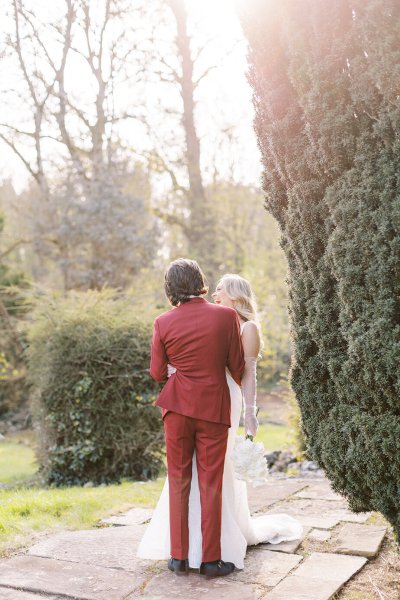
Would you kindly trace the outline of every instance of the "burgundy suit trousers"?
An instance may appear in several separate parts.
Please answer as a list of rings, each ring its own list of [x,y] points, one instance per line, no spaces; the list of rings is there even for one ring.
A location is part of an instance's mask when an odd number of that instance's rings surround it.
[[[222,482],[228,435],[228,425],[192,418],[169,411],[164,418],[164,423],[167,457],[169,488],[171,557],[182,560],[188,558],[189,544],[189,529],[188,525],[189,499],[192,475],[192,462],[194,449],[196,453],[201,506],[202,554],[203,563],[221,559],[221,543]]]

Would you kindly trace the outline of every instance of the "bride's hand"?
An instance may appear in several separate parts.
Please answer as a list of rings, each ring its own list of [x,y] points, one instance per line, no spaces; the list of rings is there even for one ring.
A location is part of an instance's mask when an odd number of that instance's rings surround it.
[[[168,378],[176,372],[176,368],[169,364],[167,364],[167,376]]]
[[[258,411],[249,408],[245,410],[244,421],[244,426],[246,434],[253,438],[256,436],[259,424],[258,420],[256,415]]]

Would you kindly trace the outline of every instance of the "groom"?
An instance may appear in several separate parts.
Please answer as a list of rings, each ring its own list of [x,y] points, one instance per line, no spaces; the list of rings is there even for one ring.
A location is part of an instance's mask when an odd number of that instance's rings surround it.
[[[201,507],[202,557],[200,572],[210,578],[231,574],[235,564],[221,561],[221,519],[222,483],[230,417],[230,396],[226,378],[226,366],[239,386],[244,368],[244,359],[237,314],[233,309],[211,304],[201,297],[208,292],[203,274],[195,260],[179,259],[170,264],[165,274],[165,292],[173,308],[155,319],[152,343],[150,372],[155,381],[166,382],[155,404],[162,408],[165,433],[169,486],[171,558],[167,567],[179,575],[188,573],[189,530],[188,526],[189,498],[192,474],[192,457],[196,450]],[[173,365],[176,370],[168,379],[167,364]]]

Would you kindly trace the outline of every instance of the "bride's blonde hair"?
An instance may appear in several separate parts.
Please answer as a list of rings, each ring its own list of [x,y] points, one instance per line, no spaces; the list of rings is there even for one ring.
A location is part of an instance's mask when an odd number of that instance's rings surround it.
[[[262,357],[264,346],[261,329],[261,325],[257,307],[257,302],[249,282],[244,278],[236,274],[224,274],[217,284],[222,286],[226,293],[233,302],[236,311],[241,319],[246,322],[251,320],[255,323],[258,329],[260,337],[260,347],[259,358]]]
[[[251,320],[255,322],[260,329],[260,322],[257,309],[257,303],[253,292],[249,282],[238,274],[224,274],[218,284],[222,286],[229,297],[234,302],[234,306],[240,318],[245,322]]]

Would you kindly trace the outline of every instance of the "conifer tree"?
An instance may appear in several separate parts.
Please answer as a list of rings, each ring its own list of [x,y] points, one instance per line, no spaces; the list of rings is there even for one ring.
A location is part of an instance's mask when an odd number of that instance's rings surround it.
[[[241,19],[249,41],[250,81],[254,91],[255,125],[264,166],[263,185],[267,208],[279,222],[289,270],[289,308],[293,346],[292,383],[297,395],[310,452],[326,472],[336,490],[346,495],[355,511],[377,510],[382,512],[400,534],[400,370],[400,135],[400,4],[395,0],[303,0],[297,3],[292,0],[258,0],[242,8]]]

